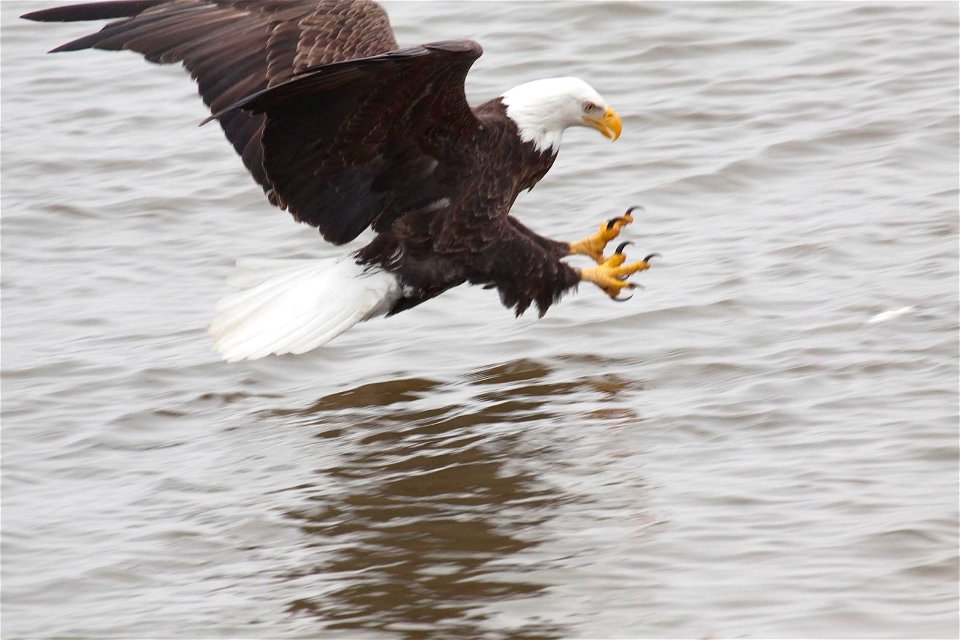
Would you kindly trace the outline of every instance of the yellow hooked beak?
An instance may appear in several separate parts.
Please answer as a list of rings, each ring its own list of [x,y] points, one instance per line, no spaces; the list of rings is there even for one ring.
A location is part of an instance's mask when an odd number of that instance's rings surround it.
[[[583,116],[583,120],[585,124],[598,130],[606,137],[613,141],[617,140],[620,136],[622,131],[622,123],[618,113],[608,106],[602,118],[594,118],[587,116]]]

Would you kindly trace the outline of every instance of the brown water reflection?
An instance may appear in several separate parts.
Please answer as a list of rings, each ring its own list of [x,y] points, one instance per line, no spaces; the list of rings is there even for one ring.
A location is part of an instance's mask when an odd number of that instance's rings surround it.
[[[442,634],[459,637],[488,637],[493,632],[483,607],[498,601],[532,598],[549,585],[510,577],[512,569],[523,568],[527,576],[531,567],[517,555],[543,543],[543,526],[561,504],[573,498],[539,477],[536,466],[522,463],[532,453],[513,424],[555,421],[557,414],[543,409],[584,387],[579,382],[546,383],[552,369],[542,362],[518,361],[471,373],[462,380],[446,382],[416,378],[375,383],[331,395],[298,412],[282,411],[324,438],[342,434],[347,426],[355,441],[337,466],[318,470],[317,491],[308,495],[303,505],[285,513],[308,535],[317,560],[283,577],[303,583],[303,596],[288,603],[290,613],[315,616],[328,629],[394,632],[409,637]],[[510,633],[542,638],[564,635],[559,625],[513,627]],[[468,403],[446,403],[440,407],[420,408],[417,401],[439,394],[446,399],[467,392],[473,399]],[[504,387],[518,382],[514,391]]]

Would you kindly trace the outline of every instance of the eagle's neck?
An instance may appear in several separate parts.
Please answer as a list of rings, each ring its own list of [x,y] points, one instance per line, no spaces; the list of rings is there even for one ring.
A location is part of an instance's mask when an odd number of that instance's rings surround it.
[[[503,103],[502,98],[496,98],[477,107],[474,111],[487,130],[490,151],[508,158],[512,161],[511,173],[516,181],[513,197],[521,190],[532,188],[549,170],[557,157],[558,146],[543,145],[539,146],[531,139],[526,139],[517,122],[508,115],[508,107]],[[555,143],[559,145],[559,138]]]
[[[564,119],[562,110],[558,108],[552,96],[543,94],[540,82],[532,82],[517,86],[503,94],[501,101],[505,108],[507,117],[515,123],[522,141],[533,144],[538,152],[548,152],[554,155],[558,152],[563,133],[568,124]]]

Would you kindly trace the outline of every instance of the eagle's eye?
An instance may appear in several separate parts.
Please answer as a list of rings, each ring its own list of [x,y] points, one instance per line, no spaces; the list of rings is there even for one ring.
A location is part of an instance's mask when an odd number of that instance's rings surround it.
[[[589,113],[597,110],[600,108],[599,105],[589,101],[583,103],[583,111]]]

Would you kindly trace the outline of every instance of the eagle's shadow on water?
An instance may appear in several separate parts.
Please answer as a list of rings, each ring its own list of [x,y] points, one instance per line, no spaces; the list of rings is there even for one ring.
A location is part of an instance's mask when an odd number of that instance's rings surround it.
[[[529,623],[519,627],[495,616],[496,603],[534,598],[550,586],[542,581],[523,579],[532,569],[548,569],[549,559],[538,558],[536,550],[548,537],[543,527],[562,505],[578,498],[540,476],[544,459],[562,456],[562,439],[531,436],[532,430],[553,430],[566,416],[569,396],[598,400],[636,384],[605,375],[566,381],[553,381],[555,366],[538,361],[518,360],[472,372],[450,382],[418,378],[388,380],[325,396],[307,408],[271,410],[270,417],[317,430],[316,438],[344,445],[337,465],[317,470],[317,491],[308,492],[301,504],[283,514],[304,533],[314,561],[280,577],[304,585],[303,596],[287,603],[290,614],[314,616],[326,630],[382,632],[409,637],[437,636],[486,637],[508,634],[534,638],[566,636],[564,628],[538,617],[535,604],[518,605]]]

